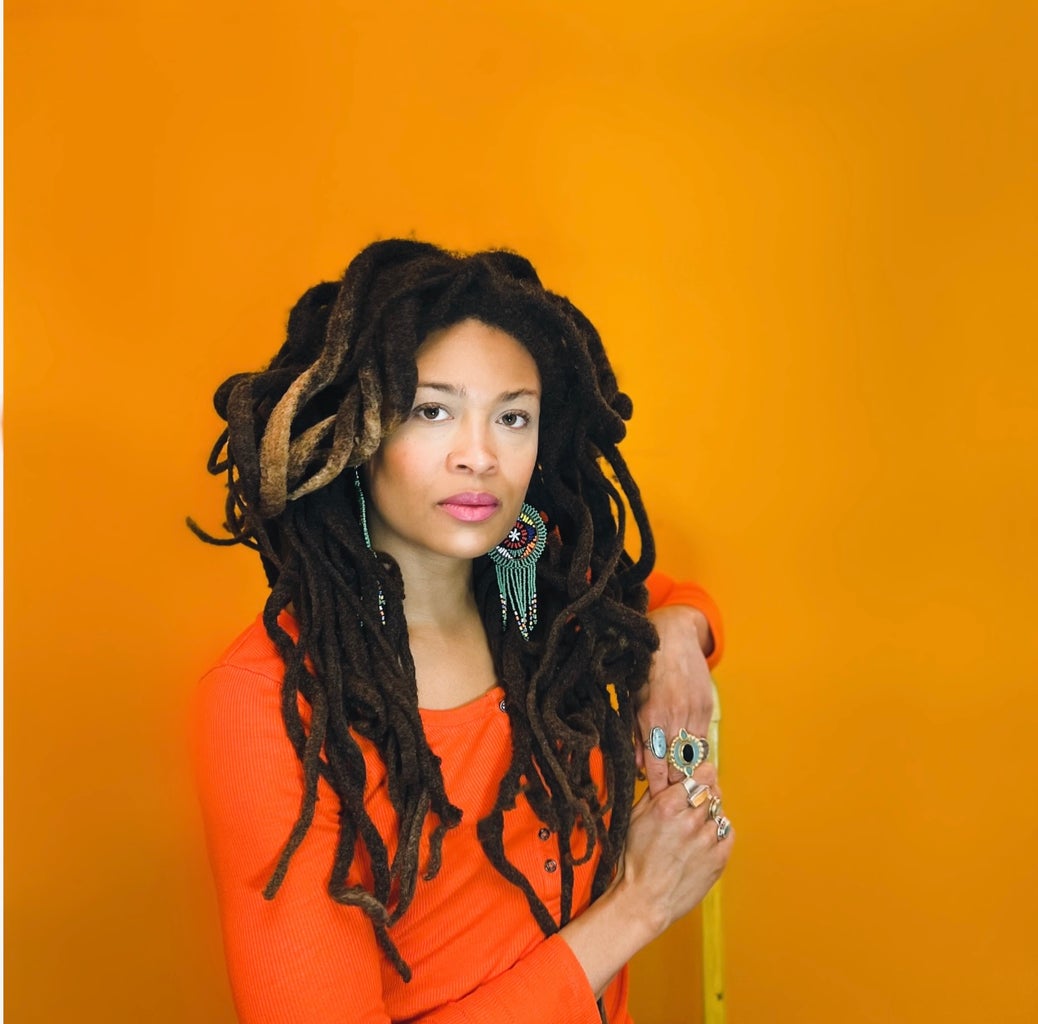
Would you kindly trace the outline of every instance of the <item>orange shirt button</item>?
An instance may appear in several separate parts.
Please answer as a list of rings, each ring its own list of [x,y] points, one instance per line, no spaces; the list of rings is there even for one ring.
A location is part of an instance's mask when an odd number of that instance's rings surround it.
[[[538,830],[538,838],[543,841],[549,840],[551,834],[550,829],[543,827]]]
[[[549,859],[545,861],[544,868],[546,872],[551,873],[555,872],[558,867],[557,861],[553,859]]]

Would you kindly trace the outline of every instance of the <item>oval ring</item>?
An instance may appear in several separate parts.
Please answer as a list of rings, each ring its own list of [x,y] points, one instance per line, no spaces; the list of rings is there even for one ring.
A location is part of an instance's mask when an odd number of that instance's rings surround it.
[[[666,758],[667,748],[666,736],[663,729],[658,726],[654,726],[650,731],[649,737],[645,742],[645,747],[659,760]]]
[[[677,735],[671,742],[668,754],[669,763],[687,777],[691,777],[695,769],[706,760],[709,754],[709,743],[705,738],[694,736],[682,728]]]

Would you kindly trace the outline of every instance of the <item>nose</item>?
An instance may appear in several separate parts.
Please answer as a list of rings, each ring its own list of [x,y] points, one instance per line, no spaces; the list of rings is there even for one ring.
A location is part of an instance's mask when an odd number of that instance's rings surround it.
[[[489,426],[480,422],[463,420],[458,426],[448,459],[451,469],[479,474],[483,474],[493,471],[497,465],[497,455],[493,443]]]

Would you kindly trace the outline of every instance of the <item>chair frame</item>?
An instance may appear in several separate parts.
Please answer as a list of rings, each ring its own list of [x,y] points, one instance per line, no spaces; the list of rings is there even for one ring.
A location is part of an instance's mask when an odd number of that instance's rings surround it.
[[[726,1019],[722,914],[722,882],[718,880],[703,900],[701,907],[703,995],[704,1007],[703,1019],[705,1024],[725,1024]],[[708,732],[710,758],[719,768],[719,737],[721,717],[721,707],[716,683],[713,688],[713,711]]]

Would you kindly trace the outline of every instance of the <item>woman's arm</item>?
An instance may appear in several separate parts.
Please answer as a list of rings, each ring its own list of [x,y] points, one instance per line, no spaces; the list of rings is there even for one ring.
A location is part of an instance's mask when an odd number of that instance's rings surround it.
[[[683,728],[695,735],[706,736],[713,709],[713,685],[709,670],[720,660],[724,643],[723,627],[718,608],[706,591],[693,583],[677,583],[662,573],[654,572],[647,581],[650,594],[649,617],[659,634],[660,646],[654,658],[648,683],[638,695],[636,758],[647,779],[651,793],[657,795],[680,776],[663,760],[658,760],[646,751],[644,744],[652,728],[657,726],[663,729],[668,742]]]
[[[723,842],[718,840],[716,823],[708,818],[707,803],[695,808],[689,806],[685,788],[677,783],[654,795],[646,791],[633,809],[622,865],[610,890],[560,932],[584,968],[593,990],[599,995],[627,961],[701,901],[722,872],[730,854],[733,831]],[[706,763],[696,770],[696,782],[707,784],[715,795],[720,795],[713,766]]]
[[[724,634],[723,623],[718,606],[704,588],[694,583],[674,580],[660,571],[653,571],[645,582],[649,593],[649,611],[650,619],[658,609],[680,607],[692,613],[699,645],[709,667],[713,668],[720,662],[724,648]]]

